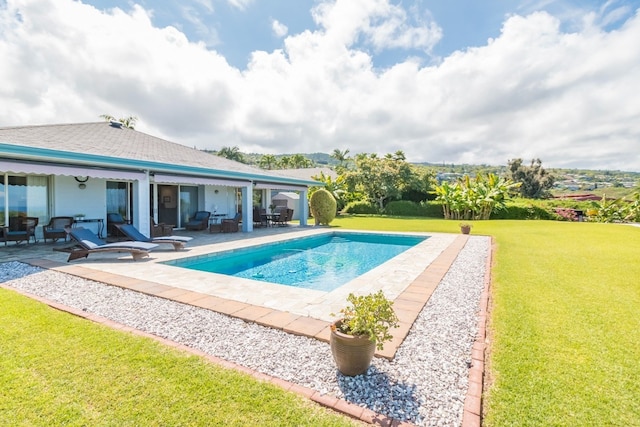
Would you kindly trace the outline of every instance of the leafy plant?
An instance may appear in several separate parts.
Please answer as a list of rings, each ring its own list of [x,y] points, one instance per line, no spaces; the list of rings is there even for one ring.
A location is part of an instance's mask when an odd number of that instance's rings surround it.
[[[605,194],[600,201],[593,201],[592,205],[595,211],[595,215],[589,217],[596,222],[610,223],[622,220],[623,214],[622,210],[621,199],[617,199],[611,200],[606,198]]]
[[[394,327],[398,327],[398,319],[392,307],[393,302],[386,298],[382,290],[377,291],[379,292],[366,295],[358,296],[352,293],[348,294],[347,301],[351,304],[341,310],[342,317],[342,321],[339,325],[339,331],[346,334],[357,336],[367,336],[371,341],[375,342],[378,349],[382,350],[385,342],[390,341],[393,337],[389,332],[390,328]]]
[[[478,220],[488,219],[493,211],[503,209],[510,192],[520,184],[490,173],[486,175],[479,174],[472,180],[468,175],[453,184],[446,181],[435,187],[436,201],[443,204],[444,219],[474,219]]]

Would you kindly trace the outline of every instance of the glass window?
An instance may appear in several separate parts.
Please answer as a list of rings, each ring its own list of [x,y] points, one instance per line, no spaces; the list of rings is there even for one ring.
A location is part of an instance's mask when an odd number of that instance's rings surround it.
[[[124,182],[107,181],[107,213],[119,213],[124,218],[129,218],[128,205],[128,183]]]
[[[192,186],[180,186],[180,214],[181,224],[185,224],[188,220],[190,218],[194,216],[196,211],[198,211],[198,187]]]
[[[46,221],[49,216],[49,188],[48,184],[49,180],[47,176],[10,176],[6,175],[2,177],[2,182],[0,186],[0,192],[2,196],[0,203],[0,221],[3,225],[7,223],[5,216],[7,213],[9,218],[20,216],[37,217],[41,221]],[[8,201],[5,195],[5,191],[8,196]]]

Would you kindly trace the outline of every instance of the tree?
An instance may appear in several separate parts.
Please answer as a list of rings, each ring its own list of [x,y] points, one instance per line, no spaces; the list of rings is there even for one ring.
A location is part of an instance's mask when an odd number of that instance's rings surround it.
[[[313,162],[312,161],[301,154],[294,154],[291,158],[291,167],[295,169],[305,168],[309,168],[313,166]]]
[[[103,114],[98,117],[104,118],[103,119],[108,122],[113,121],[121,122],[120,123],[126,128],[134,130],[135,125],[138,119],[136,116],[130,116],[116,120],[115,117],[107,114]]]
[[[336,150],[335,148],[330,156],[338,161],[340,167],[343,167],[345,162],[347,162],[350,158],[348,157],[349,149],[346,149],[342,151],[336,148]]]
[[[244,163],[244,156],[240,151],[238,145],[233,147],[224,147],[216,153],[218,156],[226,158],[232,160]]]
[[[344,175],[349,191],[363,193],[371,202],[376,203],[381,211],[384,207],[384,203],[389,199],[399,199],[404,191],[410,184],[414,177],[413,168],[404,160],[390,155],[380,159],[375,153],[369,154],[363,153],[356,156],[354,170],[346,171]]]
[[[519,193],[521,197],[535,199],[549,198],[552,194],[548,191],[553,187],[555,179],[552,175],[548,174],[543,167],[540,159],[531,160],[531,166],[524,166],[521,158],[508,160],[508,166],[507,177],[516,182],[522,183],[519,188]]]
[[[258,162],[259,167],[270,170],[276,167],[278,163],[277,159],[274,155],[268,154],[261,156]]]

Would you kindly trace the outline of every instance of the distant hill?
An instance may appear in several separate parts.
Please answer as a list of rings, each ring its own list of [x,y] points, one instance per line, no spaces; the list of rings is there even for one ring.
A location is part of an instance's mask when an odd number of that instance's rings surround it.
[[[553,191],[554,194],[564,194],[579,191],[587,191],[597,194],[627,194],[640,187],[640,172],[630,172],[622,171],[548,168],[543,166],[550,173],[556,177],[556,187]],[[420,162],[413,165],[434,170],[436,173],[454,176],[467,174],[471,175],[491,173],[498,175],[504,175],[507,171],[507,165],[490,165],[482,164],[478,165],[464,164]],[[314,167],[335,167],[340,163],[327,153],[310,153],[279,154],[273,155],[278,159],[299,154],[314,162]],[[264,155],[257,153],[243,153],[246,163],[257,166],[259,159]]]

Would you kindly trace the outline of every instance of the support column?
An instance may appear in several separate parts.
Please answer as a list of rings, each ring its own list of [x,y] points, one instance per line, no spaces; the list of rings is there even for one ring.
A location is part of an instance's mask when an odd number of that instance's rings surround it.
[[[307,226],[307,220],[309,215],[308,198],[308,188],[299,192],[299,205],[300,219],[299,217],[300,226]]]
[[[145,177],[139,180],[134,181],[133,186],[133,210],[134,214],[132,220],[135,227],[143,234],[148,237],[150,236],[150,218],[151,214],[150,209],[150,185],[149,172],[145,170]]]
[[[241,189],[242,199],[242,232],[253,232],[253,221],[252,217],[253,213],[253,184],[251,181],[249,184]]]

